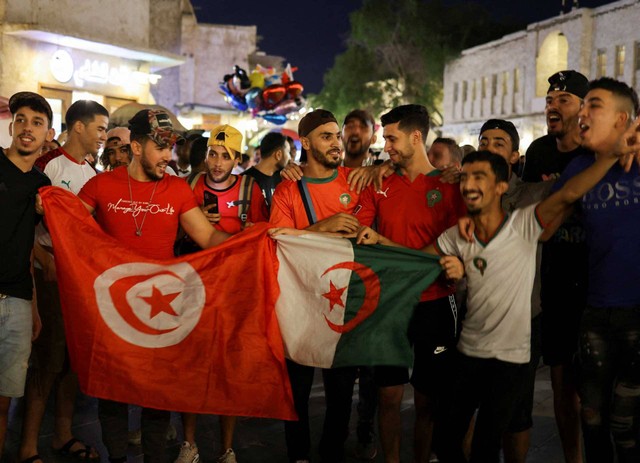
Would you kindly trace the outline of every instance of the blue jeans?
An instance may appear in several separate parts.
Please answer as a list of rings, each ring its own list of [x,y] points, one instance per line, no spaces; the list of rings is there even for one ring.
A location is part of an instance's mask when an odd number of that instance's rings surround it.
[[[32,310],[31,301],[9,296],[0,299],[0,396],[7,397],[23,397],[27,369],[31,348],[32,324]]]
[[[640,425],[640,307],[628,308],[599,308],[587,307],[583,315],[580,333],[579,360],[580,364],[579,391],[582,403],[582,416],[585,447],[587,462],[607,463],[614,462],[613,437],[619,462],[640,462],[640,447],[638,440]]]

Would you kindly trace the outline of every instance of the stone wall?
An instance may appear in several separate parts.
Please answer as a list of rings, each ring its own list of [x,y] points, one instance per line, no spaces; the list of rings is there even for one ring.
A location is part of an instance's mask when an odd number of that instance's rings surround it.
[[[532,140],[547,132],[544,117],[545,96],[548,86],[547,77],[562,69],[576,69],[591,79],[598,77],[597,58],[599,50],[606,55],[606,75],[623,80],[638,89],[640,74],[635,68],[636,62],[640,63],[640,28],[636,26],[640,14],[640,0],[622,0],[594,9],[580,8],[569,13],[531,24],[524,30],[476,47],[464,50],[459,58],[450,62],[445,68],[443,108],[444,112],[443,135],[455,137],[459,142],[477,145],[477,137],[481,124],[489,118],[511,119],[519,130],[524,150]],[[625,57],[623,73],[616,75],[616,53],[624,45]]]

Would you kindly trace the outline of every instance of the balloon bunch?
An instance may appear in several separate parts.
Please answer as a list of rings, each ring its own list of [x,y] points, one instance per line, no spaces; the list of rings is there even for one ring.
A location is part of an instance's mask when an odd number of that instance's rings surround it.
[[[235,64],[233,74],[226,74],[219,86],[229,104],[240,111],[250,111],[254,117],[261,117],[269,122],[280,125],[287,121],[287,114],[298,110],[305,105],[305,100],[302,95],[303,87],[300,82],[293,80],[293,72],[298,69],[289,64],[279,76],[274,68],[267,68],[257,65],[255,70],[249,76],[244,69]]]

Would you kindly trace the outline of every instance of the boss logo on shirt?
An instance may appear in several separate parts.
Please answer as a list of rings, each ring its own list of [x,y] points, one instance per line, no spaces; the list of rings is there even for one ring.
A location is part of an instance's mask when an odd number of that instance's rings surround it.
[[[339,200],[342,205],[346,207],[352,200],[351,196],[349,194],[345,193],[344,192],[341,196],[340,194]]]
[[[429,207],[433,207],[436,204],[442,200],[442,195],[440,191],[436,190],[431,190],[426,194],[428,205]]]

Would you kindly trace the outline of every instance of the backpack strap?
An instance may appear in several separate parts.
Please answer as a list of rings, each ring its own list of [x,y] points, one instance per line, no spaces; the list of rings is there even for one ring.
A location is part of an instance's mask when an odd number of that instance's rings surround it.
[[[252,176],[246,175],[240,175],[241,180],[238,203],[238,216],[243,224],[246,223],[248,216],[248,210],[250,206],[251,202],[251,198],[253,189],[254,179]]]
[[[203,170],[195,175],[189,184],[191,189],[194,190],[197,183],[200,177],[206,173]]]
[[[309,223],[311,226],[317,222],[317,218],[309,192],[308,187],[306,180],[303,178],[297,182],[298,189],[306,212]]]

